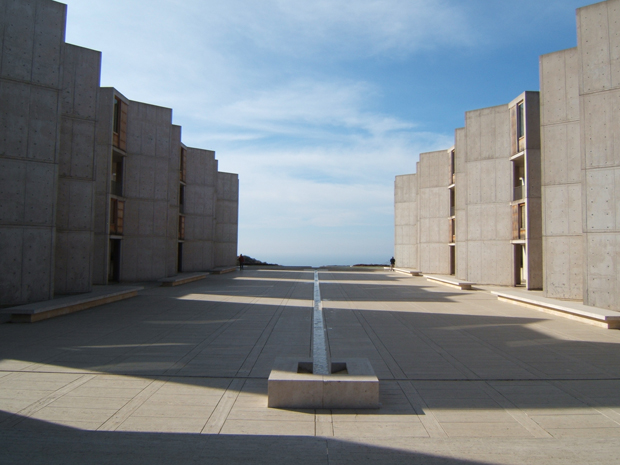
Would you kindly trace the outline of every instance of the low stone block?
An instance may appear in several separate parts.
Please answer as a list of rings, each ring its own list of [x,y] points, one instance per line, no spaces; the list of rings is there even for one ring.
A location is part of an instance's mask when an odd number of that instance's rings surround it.
[[[379,408],[379,382],[370,363],[367,359],[348,359],[332,363],[332,375],[316,375],[310,372],[313,360],[307,359],[277,358],[268,381],[268,408],[337,408],[341,409],[352,408],[358,409],[369,408],[374,409]]]

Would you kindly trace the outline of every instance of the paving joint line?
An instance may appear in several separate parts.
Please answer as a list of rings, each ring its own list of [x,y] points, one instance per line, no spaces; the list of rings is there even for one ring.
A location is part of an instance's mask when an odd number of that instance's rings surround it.
[[[165,385],[168,379],[153,380],[151,383],[142,390],[100,426],[97,429],[97,431],[115,431],[139,408],[162,387]]]
[[[271,336],[286,306],[284,301],[288,302],[293,294],[296,288],[299,283],[295,283],[295,285],[291,287],[287,294],[283,299],[283,301],[276,310],[261,334],[250,353],[247,355],[237,373],[241,373],[248,361],[253,364],[250,368],[246,368],[248,374],[246,379],[249,379],[249,373],[251,373],[263,352],[267,343]],[[257,349],[258,346],[260,349],[252,361],[252,355]],[[261,347],[259,345],[262,340],[264,341]],[[240,376],[235,376],[235,378],[240,378]]]
[[[82,385],[95,378],[95,375],[83,375],[50,394],[36,401],[15,413],[11,413],[9,417],[0,423],[0,428],[12,428],[34,414]]]

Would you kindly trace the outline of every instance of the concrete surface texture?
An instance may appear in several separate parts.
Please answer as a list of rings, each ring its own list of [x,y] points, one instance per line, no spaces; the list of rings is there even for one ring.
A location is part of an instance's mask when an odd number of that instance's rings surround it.
[[[132,101],[128,103],[127,125],[127,155],[125,159],[123,186],[125,201],[125,212],[123,238],[121,242],[121,258],[120,281],[156,280],[167,275],[166,259],[168,258],[164,252],[167,248],[169,190],[177,188],[178,181],[172,186],[168,185],[169,178],[168,173],[172,142],[172,109]]]
[[[620,25],[617,20],[620,8],[619,0],[611,0],[577,10],[580,96],[582,143],[582,212],[585,254],[584,267],[584,304],[620,310],[620,185],[617,180],[620,176],[620,147],[617,142],[617,135],[620,129],[620,123],[615,102],[620,94],[620,71],[615,52],[620,44]]]
[[[449,224],[447,219],[450,215],[449,194],[448,187],[451,183],[450,162],[449,152],[445,150],[420,154],[420,160],[417,165],[418,197],[419,269],[429,273],[450,274],[450,261],[449,248],[445,246],[449,240]]]
[[[172,124],[172,109],[129,100],[114,88],[100,88],[101,53],[65,43],[66,5],[49,0],[1,0],[0,5],[1,56],[0,61],[0,272],[0,307],[43,301],[58,295],[90,292],[93,284],[107,284],[109,280],[126,282],[156,279],[176,275],[179,270],[181,221],[179,215],[181,128]],[[191,149],[199,153],[197,171],[190,170],[190,182],[185,186],[193,216],[189,217],[192,244],[201,244],[201,254],[196,255],[189,245],[186,260],[191,271],[205,271],[214,266],[235,266],[237,250],[238,177],[228,173],[218,175],[214,152]],[[195,256],[202,258],[191,264]]]
[[[222,172],[217,171],[217,178],[216,200],[215,223],[215,252],[214,257],[215,267],[227,267],[236,266],[238,237],[239,183],[238,174]]]
[[[520,243],[526,247],[524,273],[527,289],[543,289],[546,297],[581,301],[588,306],[620,311],[620,193],[618,180],[620,171],[620,145],[616,142],[620,124],[615,103],[620,93],[620,70],[616,54],[620,45],[619,0],[609,0],[577,9],[578,47],[542,56],[540,60],[540,96],[534,92],[525,92],[522,97],[525,103],[525,145],[521,148],[515,139],[506,139],[518,126],[514,113],[509,117],[504,106],[466,112],[466,127],[455,132],[456,162],[456,277],[473,282],[511,286],[519,283],[518,259]],[[507,209],[516,206],[508,188],[515,179],[515,166],[523,164],[525,176],[525,239],[514,240],[516,211]],[[398,206],[398,219],[403,217],[402,206]],[[512,238],[509,224],[513,222]]]
[[[542,172],[543,230],[544,292],[547,297],[583,300],[583,265],[582,202],[578,68],[579,64],[578,50],[575,48],[541,56],[540,61],[541,105]]]
[[[64,49],[61,100],[61,120],[59,158],[58,199],[56,215],[56,235],[54,289],[55,294],[71,294],[92,291],[94,257],[93,252],[95,192],[95,134],[101,66],[101,53],[65,43]]]
[[[267,409],[267,378],[277,356],[309,357],[313,290],[313,271],[247,269],[173,288],[147,287],[137,297],[32,325],[0,324],[0,445],[3,463],[298,463],[563,464],[612,464],[620,460],[620,334],[500,301],[487,292],[454,290],[416,278],[385,272],[321,271],[319,275],[331,353],[336,358],[367,357],[380,380],[380,409],[368,411],[319,409],[295,410]]]
[[[185,241],[183,245],[183,271],[191,272],[195,271],[208,270],[214,267],[214,243],[215,215],[217,175],[217,163],[214,152],[205,150],[189,148],[187,152],[187,183],[185,193]]]
[[[0,108],[4,115],[0,127],[0,264],[3,278],[0,282],[0,302],[15,303],[48,299],[53,295],[54,251],[54,229],[57,204],[58,174],[58,155],[62,77],[62,55],[66,6],[48,1],[23,2],[12,0],[3,0],[0,4],[0,27],[2,31],[0,75]]]
[[[512,188],[510,154],[510,117],[508,105],[499,106],[466,112],[464,137],[465,149],[456,141],[455,148],[457,162],[463,164],[467,181],[467,191],[460,190],[458,184],[460,178],[456,179],[456,197],[464,196],[465,207],[463,213],[456,216],[457,224],[466,214],[466,244],[460,244],[462,238],[457,238],[457,249],[462,245],[466,246],[467,262],[466,275],[456,275],[460,279],[483,284],[513,285],[513,263],[511,212],[510,204]],[[463,272],[463,268],[458,268],[458,272]]]
[[[418,251],[418,212],[417,177],[415,173],[408,175],[395,176],[395,202],[394,206],[395,224],[395,242],[394,246],[395,250],[394,255],[397,267],[412,268],[410,269],[419,270]]]

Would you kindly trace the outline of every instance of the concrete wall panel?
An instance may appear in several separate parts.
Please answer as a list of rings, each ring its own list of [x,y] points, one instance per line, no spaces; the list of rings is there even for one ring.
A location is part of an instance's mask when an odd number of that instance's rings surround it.
[[[19,224],[25,222],[25,206],[26,174],[29,164],[18,160],[4,159],[0,159],[0,224]]]
[[[603,231],[616,229],[615,180],[614,170],[589,170],[586,172],[585,183],[587,202],[586,231]]]
[[[91,267],[93,250],[93,236],[90,231],[84,232],[74,232],[61,232],[56,234],[55,285],[55,294],[72,294],[88,292],[92,291],[92,271]]]
[[[22,274],[21,278],[22,290],[21,303],[41,301],[51,299],[53,295],[53,287],[52,262],[54,242],[54,236],[51,228],[31,228],[23,230],[22,267]]]
[[[614,131],[616,123],[613,113],[614,107],[610,93],[606,92],[582,97],[583,112],[585,117],[583,121],[583,125],[585,165],[588,168],[610,166],[614,166]],[[596,117],[591,117],[591,115],[596,115]]]
[[[596,233],[587,235],[586,242],[587,266],[587,274],[585,282],[586,288],[584,291],[584,304],[609,309],[614,309],[618,308],[619,289],[618,284],[618,258],[620,250],[617,233]]]
[[[23,229],[14,227],[6,227],[0,226],[0,269],[4,273],[0,282],[0,305],[16,304],[24,302],[22,298],[22,260],[23,238]]]
[[[29,106],[24,102],[29,102],[30,98],[30,89],[26,84],[8,81],[0,81],[0,106],[4,111],[0,112],[0,155],[23,158],[27,158],[28,152]]]
[[[588,93],[608,89],[612,86],[611,72],[609,34],[607,10],[607,2],[602,2],[577,10],[578,38],[578,45],[583,70],[581,88],[581,93]]]
[[[49,162],[57,162],[56,148],[58,136],[59,120],[59,95],[58,91],[39,87],[31,87],[30,94],[29,109],[30,113],[28,135],[28,158]]]
[[[30,225],[53,226],[54,222],[54,213],[57,172],[57,165],[38,163],[30,163],[27,168],[26,175],[24,210],[23,222]]]

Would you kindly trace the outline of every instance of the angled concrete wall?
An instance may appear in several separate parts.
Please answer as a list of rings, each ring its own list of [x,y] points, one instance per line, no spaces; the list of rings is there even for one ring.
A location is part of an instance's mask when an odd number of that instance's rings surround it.
[[[66,9],[65,5],[45,0],[22,1],[18,0],[2,0],[0,4],[0,28],[2,32],[0,73],[0,223],[0,305],[12,305],[50,299],[54,292],[54,260],[60,116],[60,96]]]
[[[217,164],[214,151],[192,148],[187,148],[187,182],[185,190],[185,241],[183,245],[183,271],[205,271],[214,267],[214,230],[215,226],[214,219],[216,199],[217,179]]]
[[[67,294],[88,292],[92,289],[94,224],[95,158],[95,133],[101,62],[101,53],[68,44],[64,46],[63,81],[61,100],[61,126],[59,160],[58,199],[56,218],[55,285],[55,294]]]
[[[620,62],[618,52],[620,48],[620,0],[611,0],[579,9],[577,13],[578,37],[578,48],[580,67],[580,97],[582,189],[584,248],[584,304],[620,311],[620,137],[620,116],[617,103],[620,98]]]
[[[581,162],[580,143],[579,78],[579,51],[575,48],[541,56],[540,61],[541,103],[542,175],[543,225],[544,294],[548,297],[579,300],[583,299],[583,259]]]
[[[122,242],[121,281],[141,281],[156,280],[167,275],[166,257],[167,243],[168,219],[169,158],[171,153],[172,113],[171,109],[134,101],[130,101],[128,106],[127,127],[127,155],[125,162],[124,195],[126,199],[125,207],[124,230]]]
[[[450,200],[448,187],[451,183],[450,162],[449,151],[439,151],[420,154],[417,172],[419,216],[418,220],[419,228],[419,261],[420,271],[437,274],[450,274],[449,230]]]
[[[217,179],[215,220],[215,233],[214,242],[215,252],[214,263],[215,267],[228,267],[236,265],[237,255],[238,231],[239,187],[239,182],[238,175],[233,173],[217,172]]]
[[[397,267],[402,267],[419,270],[418,251],[418,199],[417,174],[404,175],[396,176],[394,185],[395,199],[395,246],[394,255]]]
[[[512,214],[511,210],[512,186],[510,155],[510,118],[507,104],[494,107],[466,112],[465,141],[465,175],[467,179],[466,206],[467,280],[481,284],[514,285],[513,277]],[[458,154],[460,148],[458,144],[456,149]],[[465,194],[459,189],[460,195]]]
[[[166,247],[166,277],[174,276],[180,271],[184,271],[178,269],[178,251],[179,229],[179,218],[180,178],[180,161],[182,148],[185,148],[181,141],[182,128],[177,125],[172,125],[171,130],[171,151],[168,166],[168,209],[167,218]]]
[[[467,235],[468,226],[467,205],[468,182],[467,181],[467,131],[463,128],[455,129],[455,221],[456,225],[455,232],[455,274],[456,278],[467,281],[468,277],[468,258]]]
[[[95,194],[93,278],[93,284],[103,285],[108,283],[110,223],[110,203],[111,181],[112,157],[113,151],[126,156],[126,152],[113,146],[113,125],[114,117],[113,113],[115,97],[128,104],[129,100],[115,89],[109,88],[100,88],[97,113],[95,148],[95,165],[96,169]]]

